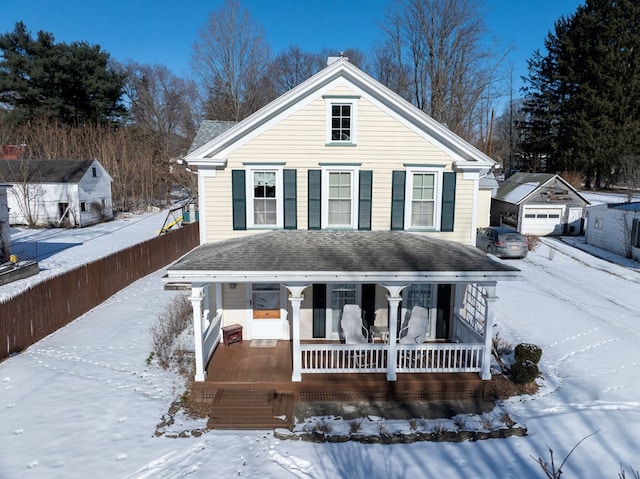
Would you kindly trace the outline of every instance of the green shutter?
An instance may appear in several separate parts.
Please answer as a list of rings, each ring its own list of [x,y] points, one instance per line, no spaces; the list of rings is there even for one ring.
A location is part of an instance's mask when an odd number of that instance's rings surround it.
[[[308,170],[308,230],[316,230],[321,229],[321,170]]]
[[[633,247],[640,247],[640,238],[638,232],[640,225],[640,220],[636,218],[635,217],[632,221],[631,243],[632,248]]]
[[[283,172],[284,179],[283,183],[284,195],[284,229],[297,229],[297,171],[294,169],[285,169]]]
[[[372,171],[359,171],[359,207],[358,230],[371,230],[372,197]]]
[[[313,307],[313,338],[325,338],[326,334],[326,284],[313,284],[312,289],[312,293],[313,297],[312,301]]]
[[[233,223],[233,230],[246,230],[246,187],[245,170],[232,170],[232,201]]]
[[[393,171],[392,182],[392,193],[391,216],[391,230],[404,230],[405,190],[405,171]]]
[[[442,204],[441,226],[440,230],[446,232],[452,232],[454,229],[455,205],[456,180],[457,174],[454,172],[445,172],[443,175]]]

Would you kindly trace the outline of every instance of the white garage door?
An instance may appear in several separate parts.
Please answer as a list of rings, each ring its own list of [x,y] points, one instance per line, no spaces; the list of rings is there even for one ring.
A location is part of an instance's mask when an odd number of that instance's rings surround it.
[[[551,234],[562,234],[562,228],[563,208],[538,208],[524,207],[524,216],[521,229],[523,234],[529,234],[541,236]]]

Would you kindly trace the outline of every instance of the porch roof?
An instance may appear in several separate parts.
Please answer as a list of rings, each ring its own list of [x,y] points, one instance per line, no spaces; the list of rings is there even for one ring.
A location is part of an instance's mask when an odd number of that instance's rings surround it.
[[[168,268],[166,281],[213,282],[266,282],[273,281],[294,283],[337,282],[341,281],[399,283],[404,282],[444,282],[449,283],[486,282],[520,279],[520,270],[488,256],[476,248],[427,236],[405,232],[387,231],[327,231],[290,230],[266,232],[199,246]]]

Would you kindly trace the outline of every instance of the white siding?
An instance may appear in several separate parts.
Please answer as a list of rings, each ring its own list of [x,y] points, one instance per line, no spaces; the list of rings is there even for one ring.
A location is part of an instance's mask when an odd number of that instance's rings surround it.
[[[585,242],[589,244],[623,256],[626,255],[627,238],[631,231],[632,221],[634,217],[638,217],[638,213],[612,208],[608,208],[607,205],[599,205],[587,208],[588,215],[586,223],[585,234]]]

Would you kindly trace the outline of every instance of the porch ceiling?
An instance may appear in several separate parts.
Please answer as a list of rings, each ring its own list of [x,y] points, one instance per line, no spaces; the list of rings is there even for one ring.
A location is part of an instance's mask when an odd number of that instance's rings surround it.
[[[422,235],[392,231],[326,231],[291,230],[266,232],[199,246],[168,268],[166,281],[213,282],[277,281],[302,283],[347,281],[356,282],[450,282],[487,282],[520,279],[520,269],[492,259],[476,248]]]

